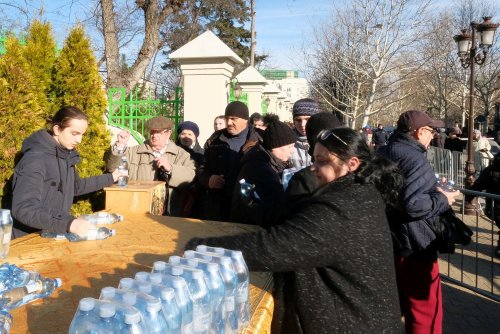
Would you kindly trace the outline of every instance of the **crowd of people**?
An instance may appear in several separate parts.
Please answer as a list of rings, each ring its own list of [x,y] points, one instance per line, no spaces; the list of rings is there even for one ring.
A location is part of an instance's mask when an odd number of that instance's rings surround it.
[[[80,179],[75,167],[80,160],[76,149],[87,129],[89,119],[77,107],[63,107],[53,117],[47,130],[38,130],[23,142],[22,156],[14,171],[12,213],[15,220],[14,237],[38,231],[85,234],[90,223],[69,214],[75,196],[98,190],[111,185],[121,175],[117,168],[121,157],[126,156],[129,164],[128,176],[130,180],[164,180],[168,191],[164,214],[259,225],[263,228],[258,232],[224,237],[189,240],[186,249],[201,244],[241,250],[250,271],[269,271],[273,273],[275,306],[272,324],[272,333],[442,333],[442,301],[436,238],[428,224],[450,208],[459,191],[446,192],[436,186],[434,172],[424,156],[437,129],[445,126],[422,111],[410,110],[400,115],[395,132],[388,138],[381,127],[371,143],[358,132],[342,126],[335,115],[322,109],[318,102],[308,98],[296,101],[293,107],[293,125],[286,124],[273,115],[249,115],[248,107],[240,101],[229,102],[223,114],[214,120],[214,131],[202,146],[198,141],[200,133],[198,125],[188,120],[181,123],[173,136],[173,123],[162,115],[148,120],[149,138],[139,145],[128,146],[130,132],[120,131],[106,154],[106,174]],[[239,182],[242,178],[254,185],[255,197],[241,196]],[[283,187],[282,177],[285,170],[295,171],[287,187]]]

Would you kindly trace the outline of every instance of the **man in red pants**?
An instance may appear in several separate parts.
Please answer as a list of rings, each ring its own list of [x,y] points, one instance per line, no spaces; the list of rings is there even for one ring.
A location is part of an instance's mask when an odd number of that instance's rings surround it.
[[[377,153],[397,163],[406,178],[402,193],[404,205],[400,212],[389,212],[388,217],[394,237],[396,271],[399,291],[401,308],[405,321],[406,333],[415,334],[442,334],[442,301],[439,268],[437,258],[438,254],[435,235],[427,225],[446,211],[453,202],[455,197],[459,195],[459,191],[445,192],[436,186],[435,173],[426,158],[425,153],[433,137],[436,128],[445,127],[443,122],[432,119],[422,111],[412,110],[402,113],[399,119],[396,131],[391,137],[388,145],[380,148]]]

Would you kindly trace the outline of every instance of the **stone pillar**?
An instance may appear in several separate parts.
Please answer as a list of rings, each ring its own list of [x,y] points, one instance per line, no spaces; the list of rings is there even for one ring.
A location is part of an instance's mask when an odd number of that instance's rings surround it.
[[[223,115],[229,96],[229,85],[236,64],[242,64],[243,60],[209,30],[205,32],[169,55],[170,59],[176,60],[179,64],[183,78],[184,104],[184,120],[188,120],[196,123],[200,129],[199,144],[203,146],[207,138],[214,132],[213,121],[216,116]]]
[[[262,102],[264,86],[267,84],[267,80],[252,66],[250,66],[236,76],[238,82],[242,89],[242,93],[247,93],[248,99],[248,106],[250,115],[256,112],[260,114],[262,113]]]

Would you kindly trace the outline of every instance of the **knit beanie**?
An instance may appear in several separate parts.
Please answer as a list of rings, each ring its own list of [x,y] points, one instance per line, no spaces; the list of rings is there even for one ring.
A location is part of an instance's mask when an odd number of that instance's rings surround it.
[[[293,117],[300,116],[311,116],[320,112],[321,112],[321,109],[319,103],[309,98],[305,98],[296,101],[293,106],[293,110],[292,111]]]
[[[266,130],[262,133],[263,145],[265,149],[269,150],[280,147],[295,143],[296,139],[295,135],[290,127],[286,124],[280,121],[278,117],[268,117],[266,116],[265,120],[266,126]]]
[[[178,135],[184,130],[191,130],[197,138],[199,135],[199,128],[197,124],[193,122],[189,121],[183,121],[178,127],[177,133]]]
[[[233,101],[226,106],[225,112],[225,116],[228,117],[232,116],[235,117],[241,118],[247,120],[249,119],[249,110],[247,106],[243,103],[239,101]]]
[[[316,138],[321,131],[327,129],[331,129],[341,127],[341,124],[338,118],[333,113],[329,112],[320,112],[310,117],[306,124],[306,131],[307,141],[312,148],[316,142]]]

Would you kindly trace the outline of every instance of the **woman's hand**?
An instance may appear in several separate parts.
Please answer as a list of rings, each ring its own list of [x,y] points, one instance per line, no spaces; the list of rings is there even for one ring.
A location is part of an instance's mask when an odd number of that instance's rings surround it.
[[[113,178],[114,182],[116,182],[120,176],[128,176],[128,170],[124,171],[117,168],[112,173]]]
[[[76,234],[80,237],[83,238],[87,235],[87,231],[93,227],[93,224],[88,221],[84,219],[79,218],[75,218],[77,219],[74,219],[70,226],[69,232],[72,233]]]

